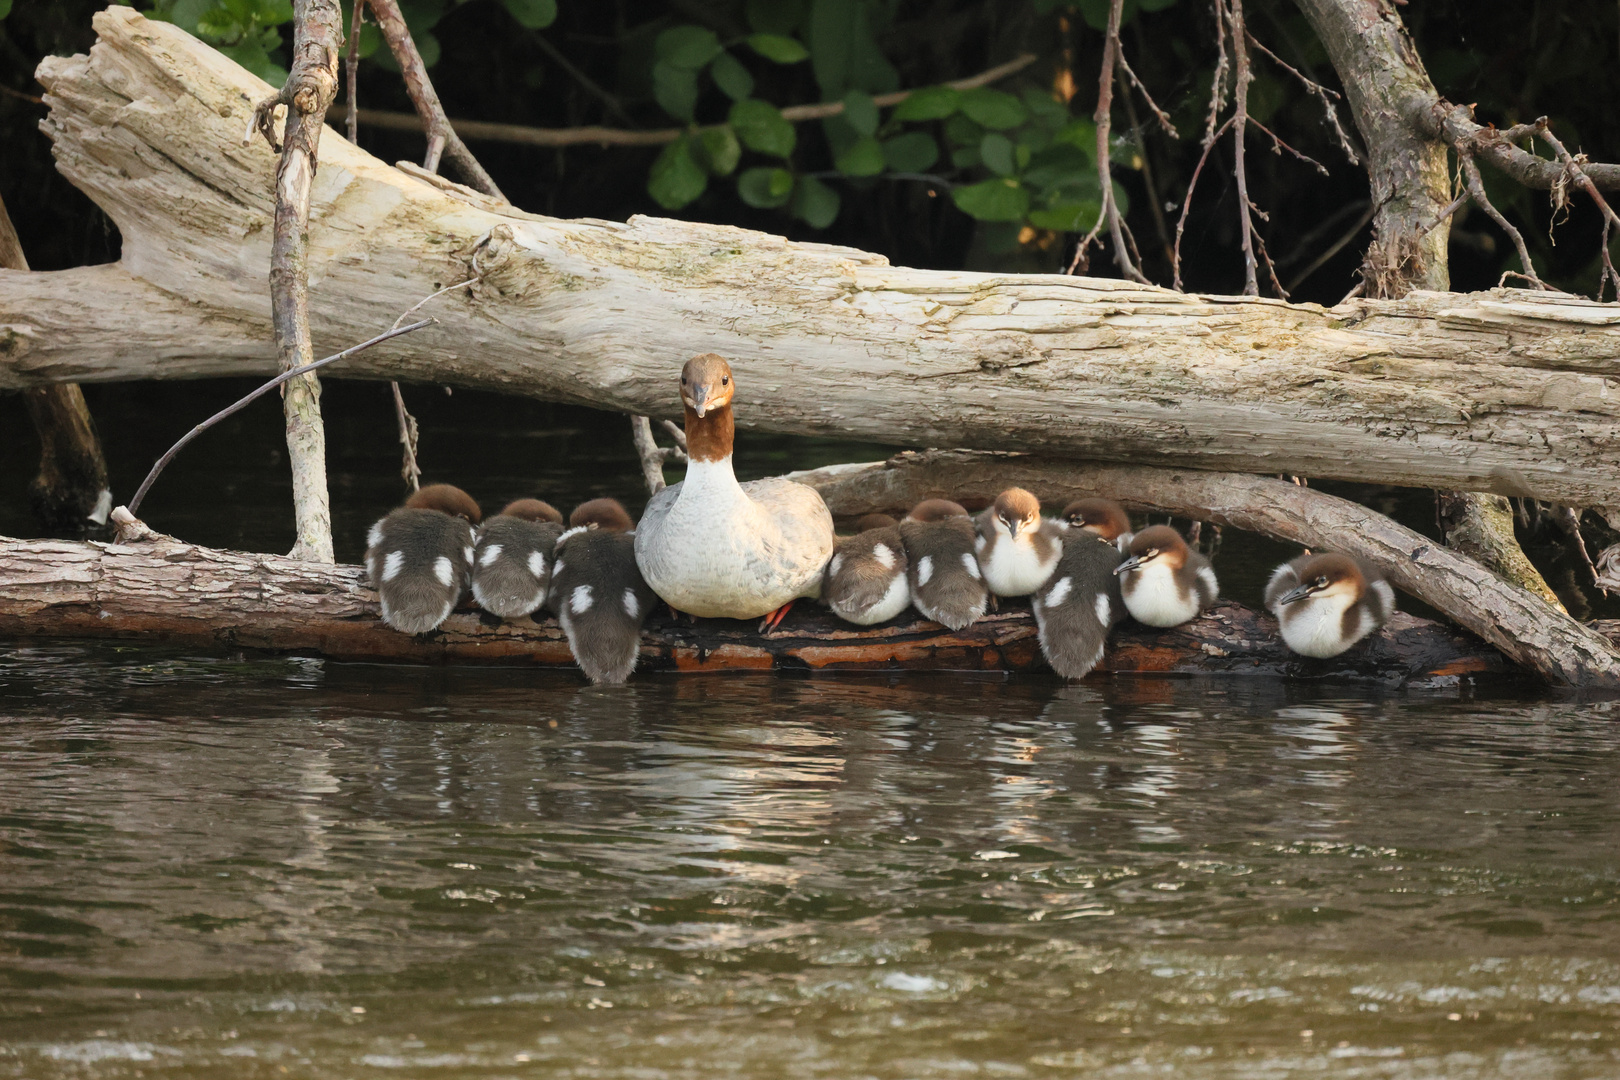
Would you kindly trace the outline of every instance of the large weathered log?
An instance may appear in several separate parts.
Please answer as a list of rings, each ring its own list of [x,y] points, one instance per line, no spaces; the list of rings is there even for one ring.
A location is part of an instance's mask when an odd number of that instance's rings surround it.
[[[1620,654],[1609,640],[1523,589],[1488,572],[1477,563],[1361,505],[1312,489],[1260,476],[1059,461],[1029,456],[959,451],[903,454],[887,462],[838,466],[790,475],[819,489],[835,516],[847,519],[867,513],[900,511],[927,497],[950,497],[971,507],[987,505],[1008,484],[1026,487],[1054,509],[1075,498],[1103,495],[1136,509],[1207,521],[1315,548],[1348,552],[1381,568],[1395,586],[1421,599],[1554,684],[1620,689]]]
[[[1039,450],[1099,458],[1528,494],[1572,505],[1620,507],[1620,307],[1542,293],[1425,294],[1327,309],[1268,300],[1188,296],[1149,286],[1096,279],[919,271],[891,266],[875,255],[716,226],[638,218],[627,224],[530,216],[417,169],[390,168],[332,135],[327,136],[311,209],[312,330],[323,352],[369,336],[434,288],[481,274],[479,285],[433,302],[445,330],[374,351],[348,365],[349,375],[473,385],[653,416],[675,415],[672,374],[682,358],[705,350],[727,354],[739,376],[739,420],[766,429],[933,445]],[[120,266],[25,276],[0,273],[0,385],[267,372],[274,367],[261,282],[268,259],[272,157],[265,148],[228,145],[264,85],[173,27],[117,6],[95,16],[100,40],[88,57],[48,58],[41,66],[59,169],[109,213],[123,232]]]
[[[208,549],[164,538],[124,545],[0,539],[0,637],[88,637],[310,653],[343,660],[526,664],[544,667],[573,667],[566,640],[553,618],[491,624],[474,611],[457,611],[435,634],[411,638],[383,625],[362,568]],[[640,670],[987,671],[1046,671],[1028,608],[1013,605],[957,633],[908,613],[892,624],[858,630],[802,603],[787,618],[781,632],[762,638],[751,621],[653,619],[644,632]],[[1168,632],[1126,623],[1117,630],[1098,673],[1232,674],[1368,680],[1394,685],[1513,674],[1501,655],[1476,639],[1401,613],[1379,634],[1332,661],[1305,660],[1286,652],[1271,618],[1225,602],[1194,622]]]

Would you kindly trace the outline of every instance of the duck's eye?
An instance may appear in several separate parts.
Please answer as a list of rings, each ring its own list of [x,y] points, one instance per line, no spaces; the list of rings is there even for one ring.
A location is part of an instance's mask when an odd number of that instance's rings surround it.
[[[1326,588],[1328,584],[1328,579],[1324,576],[1319,576],[1315,582],[1316,588]]]
[[[688,381],[687,378],[683,375],[681,379],[681,385],[686,386]]]
[[[722,385],[729,385],[729,376],[723,376],[722,381]]]

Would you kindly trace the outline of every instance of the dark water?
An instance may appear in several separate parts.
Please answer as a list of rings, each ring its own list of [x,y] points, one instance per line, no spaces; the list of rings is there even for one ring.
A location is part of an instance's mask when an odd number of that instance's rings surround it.
[[[1070,688],[1049,680],[652,678],[597,692],[563,676],[180,656],[152,650],[64,645],[10,650],[0,669],[0,1077],[1252,1077],[1609,1077],[1620,1073],[1620,706],[1426,696],[1372,698],[1273,682],[1125,681]]]

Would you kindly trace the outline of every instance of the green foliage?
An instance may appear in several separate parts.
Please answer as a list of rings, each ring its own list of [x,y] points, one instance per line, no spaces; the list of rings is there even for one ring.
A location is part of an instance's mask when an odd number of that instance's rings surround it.
[[[12,0],[0,0],[0,19],[6,18],[10,13],[12,6]]]
[[[780,64],[792,64],[800,62],[808,58],[810,54],[803,44],[793,38],[779,34],[757,33],[748,37],[748,44],[759,55]]]
[[[752,94],[755,84],[754,78],[743,65],[728,53],[722,52],[713,61],[710,68],[711,77],[724,93],[734,101],[746,99]]]
[[[970,119],[986,128],[997,130],[1004,130],[1021,126],[1028,118],[1028,111],[1015,95],[983,87],[960,92],[960,111]]]
[[[748,0],[746,9],[749,26],[760,34],[783,36],[790,34],[800,25],[804,15],[804,0]]]
[[[740,160],[741,150],[738,139],[730,125],[708,128],[697,133],[696,146],[701,153],[701,162],[710,174],[718,176],[728,175],[735,170]]]
[[[871,136],[876,133],[879,122],[879,111],[871,95],[861,90],[856,89],[848,92],[843,99],[844,109],[843,118],[856,132],[863,136]]]
[[[693,122],[699,92],[697,73],[690,69],[672,64],[666,61],[659,61],[653,68],[654,97],[660,106],[670,115],[687,122]]]
[[[1029,192],[1014,179],[993,179],[955,189],[952,193],[956,206],[980,221],[999,222],[1018,222],[1024,219],[1030,206]]]
[[[542,29],[551,25],[557,17],[557,0],[502,0],[505,7],[517,22],[529,29]]]
[[[707,186],[708,175],[693,155],[690,137],[684,136],[665,148],[653,164],[649,178],[648,192],[661,206],[671,210],[680,209],[702,195]]]
[[[661,63],[694,72],[700,70],[723,51],[715,32],[706,28],[690,25],[681,25],[664,31],[657,39],[655,50],[658,59]]]
[[[867,135],[860,138],[836,158],[835,165],[840,172],[847,176],[858,177],[870,177],[882,173],[886,165],[886,159],[882,145],[875,137]]]
[[[938,144],[932,136],[923,132],[908,132],[886,140],[883,144],[883,152],[888,168],[896,172],[920,173],[933,167],[939,156]]]
[[[960,107],[961,97],[960,92],[950,87],[939,86],[920,88],[898,105],[892,115],[895,120],[912,121],[943,120],[953,115]]]
[[[788,170],[780,168],[756,167],[745,171],[738,177],[737,186],[739,196],[746,204],[758,208],[777,208],[787,204],[795,185],[794,177]]]
[[[754,151],[784,158],[792,154],[796,141],[796,131],[775,106],[756,99],[746,99],[734,103],[729,113],[729,122],[744,145]]]
[[[192,33],[267,82],[278,86],[285,82],[288,72],[279,61],[279,52],[283,45],[281,26],[293,20],[293,9],[289,0],[159,0],[148,14],[152,18],[171,22]]]
[[[795,184],[791,208],[793,215],[816,229],[826,228],[837,218],[841,201],[838,192],[814,177],[801,176]]]

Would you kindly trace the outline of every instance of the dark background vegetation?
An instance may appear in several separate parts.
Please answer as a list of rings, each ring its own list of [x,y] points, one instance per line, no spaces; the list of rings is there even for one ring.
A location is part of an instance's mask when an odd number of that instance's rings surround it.
[[[419,38],[431,33],[438,55],[430,72],[451,117],[555,127],[596,124],[658,128],[677,125],[653,97],[651,73],[659,33],[677,25],[703,25],[731,43],[750,31],[751,0],[557,0],[557,20],[543,30],[525,29],[502,0],[416,0],[403,6]],[[1611,0],[1413,0],[1400,10],[1442,95],[1476,105],[1479,119],[1505,125],[1547,115],[1570,147],[1603,161],[1620,157],[1620,3]],[[1008,226],[974,221],[948,198],[949,185],[983,179],[985,170],[939,162],[928,180],[838,177],[823,124],[800,124],[792,169],[823,176],[841,194],[841,211],[828,228],[815,229],[783,211],[748,206],[730,181],[719,181],[674,214],[878,251],[897,263],[934,268],[1056,269],[1067,263],[1075,235]],[[1048,93],[1067,67],[1077,88],[1068,111],[1082,119],[1094,108],[1102,34],[1091,27],[1101,0],[1082,0],[1072,9],[1048,0],[849,0],[871,11],[874,39],[900,87],[920,87],[976,73],[1029,50],[1041,59],[999,88]],[[16,0],[0,29],[0,189],[35,269],[52,270],[118,258],[118,231],[96,207],[57,174],[38,123],[45,113],[32,72],[41,56],[88,51],[98,0]],[[1214,17],[1200,0],[1131,0],[1123,40],[1127,57],[1182,133],[1178,142],[1151,128],[1137,132],[1116,93],[1116,171],[1150,279],[1169,285],[1171,275],[1141,163],[1148,164],[1171,231],[1197,157],[1214,56]],[[1250,192],[1271,218],[1258,224],[1288,284],[1360,218],[1368,199],[1366,175],[1337,149],[1316,99],[1258,54],[1250,112],[1331,170],[1326,178],[1255,134],[1249,143]],[[472,147],[512,201],[526,209],[565,217],[670,214],[648,194],[648,175],[659,150],[585,147],[556,150],[480,142]],[[121,499],[154,454],[232,392],[216,384],[199,387],[86,388],[104,430]],[[1590,294],[1596,289],[1599,218],[1581,198],[1556,222],[1545,195],[1519,189],[1484,167],[1495,203],[1522,227],[1543,277],[1560,287]],[[1243,284],[1229,138],[1205,171],[1186,236],[1184,274],[1188,289],[1235,294]],[[634,483],[619,419],[468,394],[440,400],[435,390],[428,411],[479,410],[482,425],[506,415],[512,424],[610,432],[618,478]],[[1464,207],[1451,234],[1452,284],[1459,291],[1489,287],[1517,263],[1507,238],[1477,209]],[[1338,82],[1302,16],[1285,0],[1247,0],[1250,28],[1275,53],[1332,88]],[[384,392],[364,386],[336,397],[361,412],[354,439],[376,449],[354,467],[379,470],[391,491],[394,447]],[[754,95],[782,107],[823,98],[810,64],[775,65],[740,51],[757,81]],[[1335,303],[1351,288],[1368,235],[1365,229],[1293,290],[1295,300]],[[262,432],[232,444],[264,486],[282,488],[275,409],[242,423]],[[404,89],[377,52],[361,64],[361,105],[408,112]],[[19,531],[27,455],[6,447],[0,525]],[[421,159],[422,136],[361,127],[360,144],[386,160]],[[1574,581],[1550,530],[1527,537],[1532,553],[1561,588]],[[550,58],[542,38],[615,98],[618,114]],[[8,444],[29,442],[16,399],[0,398],[0,427]],[[729,101],[707,80],[694,115],[700,123],[723,120]],[[1425,499],[1402,498],[1406,523],[1429,530]],[[1113,272],[1107,254],[1093,259],[1093,272]],[[423,446],[430,474],[435,454],[430,429]],[[349,435],[333,439],[340,460]],[[445,424],[467,426],[470,411]]]

